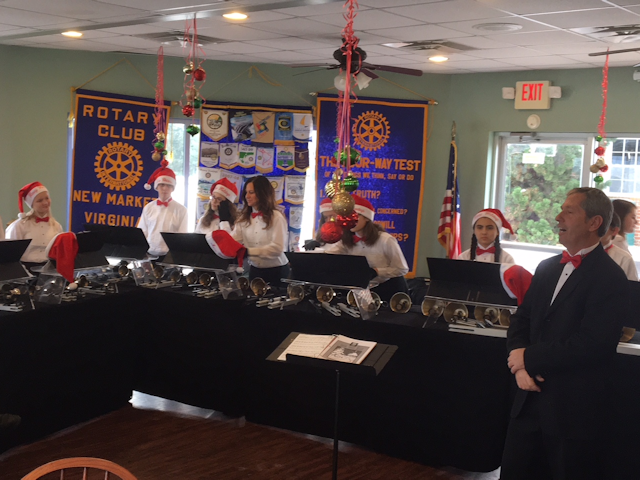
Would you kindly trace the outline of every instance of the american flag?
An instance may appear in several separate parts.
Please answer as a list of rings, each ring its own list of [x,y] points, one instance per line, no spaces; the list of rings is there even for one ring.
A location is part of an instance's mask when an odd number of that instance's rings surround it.
[[[460,223],[460,200],[458,188],[457,173],[457,147],[455,141],[451,141],[449,164],[446,192],[443,201],[437,235],[439,243],[446,249],[448,258],[456,259],[461,252]],[[455,204],[455,208],[451,207]]]

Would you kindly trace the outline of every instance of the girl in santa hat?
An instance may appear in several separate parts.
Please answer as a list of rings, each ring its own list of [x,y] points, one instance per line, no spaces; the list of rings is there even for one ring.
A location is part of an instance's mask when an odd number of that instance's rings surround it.
[[[324,245],[321,234],[321,227],[328,221],[333,217],[336,218],[336,214],[333,210],[331,198],[326,197],[322,200],[319,207],[320,219],[318,227],[316,233],[315,238],[310,240],[305,241],[304,249],[308,251],[314,250]]]
[[[210,201],[206,212],[199,220],[195,230],[196,233],[208,233],[213,231],[220,230],[220,222],[228,222],[231,229],[234,227],[238,213],[234,203],[238,195],[238,189],[235,184],[225,177],[211,185],[210,192]]]
[[[48,261],[45,250],[49,243],[55,236],[63,231],[62,226],[53,217],[51,213],[51,200],[47,188],[39,182],[33,182],[23,187],[19,192],[19,209],[18,220],[10,224],[6,232],[6,238],[12,240],[32,239],[21,259],[29,267]],[[31,209],[28,213],[24,214],[23,201]]]
[[[325,252],[330,253],[365,256],[372,270],[372,281],[380,284],[372,290],[379,294],[382,300],[388,301],[392,295],[398,292],[408,293],[408,288],[404,275],[408,273],[409,269],[405,258],[396,239],[385,231],[383,227],[373,222],[375,211],[371,203],[367,200],[357,195],[352,195],[355,202],[354,210],[358,213],[358,222],[352,229],[344,231],[342,239],[336,243],[325,246]]]
[[[231,233],[233,238],[247,248],[250,281],[258,276],[271,285],[281,285],[280,278],[288,278],[289,272],[288,259],[284,253],[288,240],[288,228],[286,218],[276,206],[275,190],[270,181],[264,176],[257,176],[249,179],[243,188],[243,209]],[[225,222],[221,222],[221,228],[226,230]]]
[[[501,229],[504,228],[508,230],[513,234],[513,229],[500,210],[496,209],[484,209],[475,215],[472,222],[473,231],[470,249],[463,252],[459,255],[458,259],[492,263],[506,263],[511,264],[515,262],[512,256],[508,253],[502,250],[499,237]]]

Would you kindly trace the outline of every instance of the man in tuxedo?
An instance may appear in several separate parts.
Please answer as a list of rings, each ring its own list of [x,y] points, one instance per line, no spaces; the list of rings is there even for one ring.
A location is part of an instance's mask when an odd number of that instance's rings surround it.
[[[601,435],[605,422],[608,383],[627,303],[628,282],[623,271],[603,250],[599,240],[607,231],[613,211],[611,202],[602,191],[594,188],[578,188],[570,191],[557,218],[560,242],[568,249],[560,256],[555,256],[540,263],[523,302],[512,317],[507,339],[508,365],[518,385],[504,449],[501,473],[501,480],[550,479],[599,480],[605,478],[601,461],[604,439]]]

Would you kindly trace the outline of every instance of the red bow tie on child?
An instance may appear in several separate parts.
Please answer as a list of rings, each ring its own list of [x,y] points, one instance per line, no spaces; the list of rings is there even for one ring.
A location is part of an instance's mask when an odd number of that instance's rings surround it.
[[[565,250],[562,254],[562,258],[560,262],[561,264],[565,264],[571,262],[576,269],[579,267],[583,259],[583,256],[579,255],[572,256],[566,251]]]
[[[479,247],[476,248],[476,254],[478,255],[482,255],[486,253],[495,254],[495,247],[493,246],[487,249],[483,249]]]
[[[51,217],[45,217],[39,218],[41,217],[36,217],[36,223],[45,222],[49,222],[50,218]]]
[[[160,206],[168,207],[172,199],[170,199],[166,202],[164,202],[160,200],[157,200],[157,204]]]
[[[365,241],[367,239],[364,237],[360,237],[356,235],[353,235],[353,241],[355,245],[361,241]]]
[[[251,215],[252,218],[256,218],[256,217],[264,215],[261,213],[263,212],[252,212]]]

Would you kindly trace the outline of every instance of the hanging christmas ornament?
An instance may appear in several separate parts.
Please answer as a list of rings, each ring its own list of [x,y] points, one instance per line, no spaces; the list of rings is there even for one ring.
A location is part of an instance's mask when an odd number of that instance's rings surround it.
[[[160,142],[164,142],[164,141],[166,138],[166,136],[164,132],[160,132],[156,134],[156,139]]]
[[[350,215],[353,211],[355,206],[355,202],[352,196],[348,192],[344,191],[340,191],[335,194],[332,199],[332,208],[334,212],[338,215],[346,216]]]
[[[186,104],[182,109],[182,113],[187,117],[192,117],[194,114],[195,110],[193,106],[189,104]]]
[[[325,186],[324,191],[325,195],[329,198],[333,198],[333,196],[337,193],[339,186],[339,184],[334,180],[330,180]]]
[[[194,87],[190,87],[185,94],[186,98],[188,102],[193,102],[197,95],[197,89]]]
[[[192,125],[194,124],[190,125],[186,128],[186,132],[192,136],[193,136],[199,133],[200,132],[200,128],[196,125]]]
[[[599,145],[594,149],[594,153],[597,157],[596,161],[590,167],[590,171],[596,175],[593,179],[597,187],[602,188],[604,185],[604,177],[600,174],[608,171],[608,167],[605,160],[604,156],[606,152],[606,134],[605,132],[608,86],[609,55],[607,54],[603,70],[602,93],[603,101],[602,110],[598,126],[598,134],[595,138]]]
[[[600,169],[605,166],[606,163],[604,158],[600,157],[596,160],[596,161],[595,165]]]
[[[601,156],[604,155],[605,151],[605,148],[601,146],[598,146],[594,151],[594,152],[597,156]]]
[[[331,244],[338,242],[342,238],[343,232],[342,228],[334,221],[330,221],[323,224],[320,229],[320,235],[321,239],[324,243]]]
[[[158,48],[157,61],[157,77],[155,101],[155,105],[153,117],[155,129],[154,130],[155,136],[154,149],[151,155],[152,161],[160,161],[165,153],[165,144],[167,124],[166,121],[166,108],[164,102],[164,78],[163,74],[164,66],[163,46]]]
[[[340,227],[346,230],[350,230],[355,227],[358,221],[358,215],[355,211],[348,215],[338,215],[336,221]]]
[[[601,167],[600,168],[600,172],[604,173],[608,171],[609,167],[606,164]]]
[[[206,77],[206,73],[204,69],[200,67],[193,71],[193,75],[196,81],[204,81]]]
[[[600,167],[599,167],[595,164],[591,164],[589,168],[591,173],[598,173],[600,171]]]
[[[350,172],[346,177],[344,181],[344,190],[350,193],[351,193],[357,190],[359,186],[359,182],[357,178]]]
[[[604,181],[604,177],[603,179],[602,175],[599,174],[594,177],[594,181],[596,184],[600,184]]]
[[[185,73],[187,75],[191,75],[194,71],[195,67],[193,62],[189,60],[185,66],[183,66],[183,73]]]
[[[204,59],[204,51],[198,41],[197,26],[195,14],[193,20],[187,20],[183,40],[183,47],[187,53],[183,70],[184,74],[183,89],[183,96],[180,102],[183,114],[187,117],[192,117],[196,114],[195,110],[201,107],[204,102],[200,96],[200,91],[206,77],[206,73],[202,66]]]
[[[156,161],[160,161],[162,158],[162,154],[158,152],[154,152],[152,155],[152,160],[158,162]]]
[[[206,102],[201,98],[195,98],[193,102],[194,108],[199,108]]]

